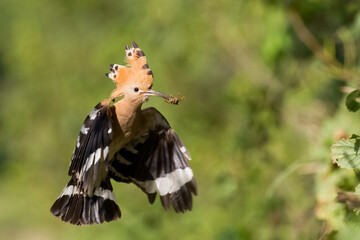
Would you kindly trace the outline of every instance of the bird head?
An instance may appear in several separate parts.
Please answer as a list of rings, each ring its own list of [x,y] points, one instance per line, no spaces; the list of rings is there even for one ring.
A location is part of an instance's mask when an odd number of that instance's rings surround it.
[[[129,100],[137,102],[140,104],[148,100],[148,96],[157,96],[163,98],[169,102],[173,99],[173,97],[160,92],[155,91],[151,89],[153,84],[153,73],[150,69],[146,59],[145,54],[138,46],[135,42],[132,42],[132,47],[126,46],[126,58],[127,66],[124,66],[116,64],[110,64],[110,73],[107,73],[106,76],[113,80],[116,84],[116,89],[112,93],[110,97],[111,99],[115,99],[121,97],[127,98]]]

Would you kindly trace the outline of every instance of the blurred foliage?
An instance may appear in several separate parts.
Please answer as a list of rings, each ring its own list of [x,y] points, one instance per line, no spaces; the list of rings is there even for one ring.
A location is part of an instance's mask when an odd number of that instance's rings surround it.
[[[354,170],[339,169],[332,164],[329,154],[334,141],[358,130],[358,113],[348,113],[345,104],[344,90],[359,87],[358,64],[360,32],[360,10],[357,1],[280,0],[170,1],[161,0],[149,1],[49,1],[2,0],[0,4],[0,99],[2,103],[0,110],[0,239],[204,239],[229,240],[252,239],[353,239],[360,236],[359,216],[349,207],[349,201],[337,199],[339,188],[347,194],[354,192],[359,181]],[[154,98],[144,106],[154,106],[164,114],[192,153],[191,165],[198,181],[199,195],[195,199],[193,211],[179,216],[172,211],[164,212],[158,199],[153,206],[149,205],[145,195],[133,185],[114,184],[115,194],[123,214],[121,220],[103,225],[79,227],[64,223],[51,215],[48,210],[68,181],[67,169],[82,121],[98,102],[109,96],[115,85],[104,75],[110,63],[123,63],[125,46],[135,40],[144,51],[155,77],[153,89],[175,95],[179,92],[187,98],[178,106],[172,106]],[[313,35],[306,35],[305,27]]]

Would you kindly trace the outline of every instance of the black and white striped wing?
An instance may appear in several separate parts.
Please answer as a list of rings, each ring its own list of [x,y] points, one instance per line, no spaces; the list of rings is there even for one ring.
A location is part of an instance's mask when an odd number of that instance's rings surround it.
[[[95,189],[92,194],[86,193],[79,187],[77,178],[73,176],[58,198],[52,206],[50,211],[56,216],[60,218],[64,221],[76,225],[87,225],[95,223],[100,224],[105,221],[108,222],[121,218],[121,213],[116,201],[112,186],[109,178],[107,175]]]
[[[148,196],[149,202],[153,203],[158,192],[164,209],[167,210],[172,205],[176,212],[182,212],[192,209],[192,194],[197,195],[196,183],[191,169],[188,162],[191,158],[189,153],[181,140],[170,126],[164,117],[155,108],[149,108],[144,111],[153,111],[154,115],[154,120],[152,125],[138,137],[134,139],[115,154],[114,160],[109,168],[109,176],[117,181],[126,182],[132,182],[142,189]]]
[[[108,173],[108,158],[109,146],[112,139],[112,127],[111,120],[109,115],[110,109],[108,102],[104,101],[95,106],[95,107],[86,118],[80,132],[73,155],[69,171],[71,179],[51,208],[52,213],[66,222],[77,225],[81,225],[97,223],[98,224],[115,220],[121,217],[121,213],[116,201],[115,197]]]
[[[104,169],[107,173],[108,167],[108,160],[109,146],[113,136],[111,119],[108,114],[110,106],[99,102],[86,118],[81,128],[72,158],[68,174],[72,177],[75,173],[79,181],[83,182],[84,189],[86,189],[88,184],[91,184],[95,182],[99,172],[100,167]]]

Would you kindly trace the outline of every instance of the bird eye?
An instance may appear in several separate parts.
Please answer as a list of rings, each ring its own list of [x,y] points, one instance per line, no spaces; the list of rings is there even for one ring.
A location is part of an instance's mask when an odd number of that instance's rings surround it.
[[[134,89],[135,92],[138,92],[139,90],[136,86]]]

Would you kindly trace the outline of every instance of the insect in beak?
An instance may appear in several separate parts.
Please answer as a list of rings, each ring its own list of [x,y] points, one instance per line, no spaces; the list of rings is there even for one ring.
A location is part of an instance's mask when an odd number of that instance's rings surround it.
[[[180,99],[176,97],[170,96],[166,94],[150,89],[148,90],[140,93],[148,96],[156,96],[165,99],[165,102],[178,105],[177,104],[184,99],[184,97]]]

